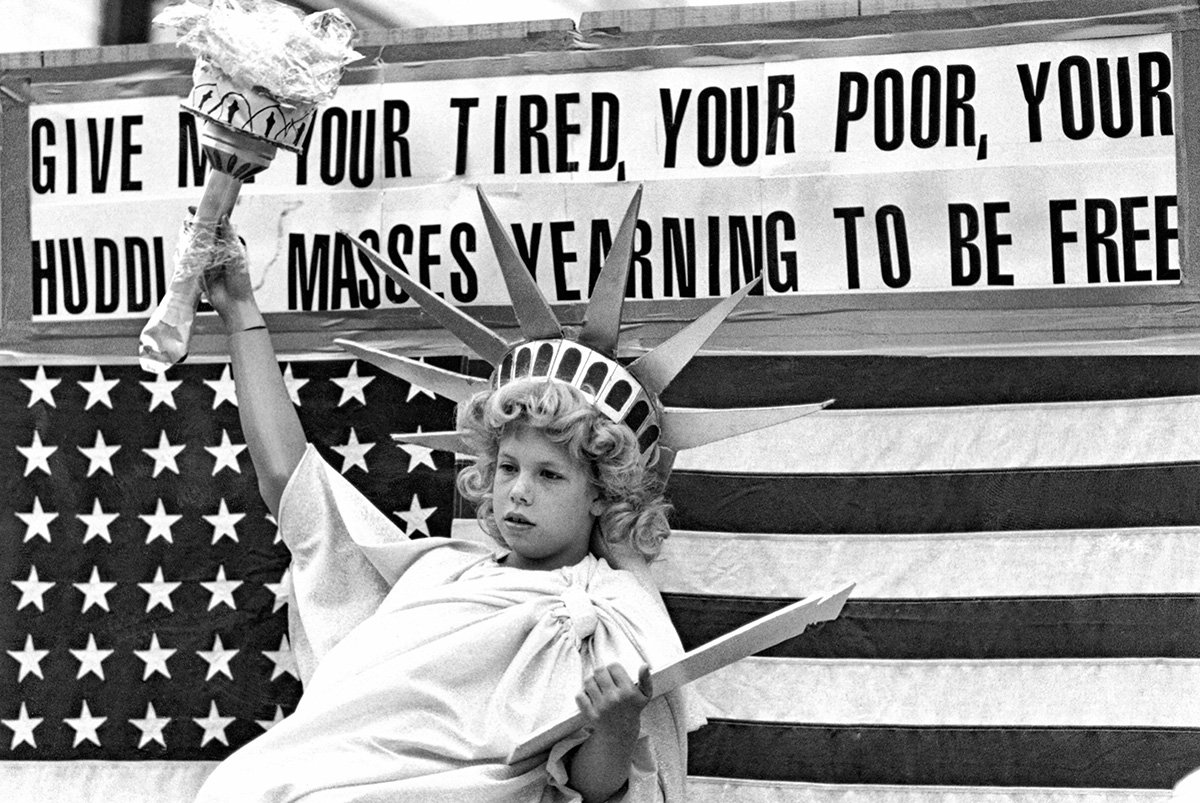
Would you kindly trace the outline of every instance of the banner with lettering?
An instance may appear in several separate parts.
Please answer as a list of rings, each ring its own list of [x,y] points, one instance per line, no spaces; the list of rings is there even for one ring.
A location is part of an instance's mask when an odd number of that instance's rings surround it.
[[[894,54],[572,71],[568,59],[550,73],[407,80],[398,66],[377,82],[347,84],[306,133],[306,155],[280,152],[270,169],[245,186],[233,220],[247,243],[262,305],[267,312],[370,309],[412,304],[338,233],[360,235],[398,265],[458,305],[507,302],[474,194],[484,188],[551,303],[585,298],[636,183],[645,186],[628,297],[642,299],[722,297],[761,273],[766,296],[1178,285],[1181,280],[1176,164],[1176,87],[1170,34]],[[143,317],[153,308],[166,282],[180,222],[199,196],[205,169],[194,120],[173,96],[138,96],[98,102],[37,103],[30,110],[33,321]]]

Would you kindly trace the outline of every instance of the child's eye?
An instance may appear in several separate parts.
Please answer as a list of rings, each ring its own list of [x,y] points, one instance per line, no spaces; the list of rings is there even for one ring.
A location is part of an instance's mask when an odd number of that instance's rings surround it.
[[[547,469],[542,471],[542,475],[548,479],[561,479],[562,475],[556,472]]]
[[[499,463],[497,467],[500,472],[505,473],[511,473],[516,470],[514,464],[503,462]]]

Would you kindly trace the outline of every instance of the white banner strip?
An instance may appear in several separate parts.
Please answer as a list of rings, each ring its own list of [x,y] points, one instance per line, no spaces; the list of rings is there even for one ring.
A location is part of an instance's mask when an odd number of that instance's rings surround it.
[[[1056,727],[1194,727],[1200,718],[1200,660],[1189,659],[1037,659],[939,660],[806,659],[751,657],[714,672],[694,684],[709,717],[757,721],[856,725]]]
[[[1167,790],[992,787],[861,785],[840,785],[755,781],[690,776],[688,780],[688,798],[691,803],[827,803],[1149,803],[1170,800],[1171,792]]]
[[[455,305],[508,304],[473,189],[484,186],[551,302],[579,302],[635,182],[646,184],[630,286],[636,300],[725,297],[759,271],[768,296],[801,296],[1175,287],[1182,283],[1175,108],[1182,103],[1171,33],[926,51],[662,67],[614,63],[612,69],[462,77],[448,64],[438,79],[349,83],[311,122],[304,156],[281,158],[242,189],[234,220],[247,245],[259,303],[267,313],[333,312],[411,306],[335,232],[352,231]],[[144,318],[166,285],[182,217],[201,192],[201,159],[195,122],[173,95],[140,96],[132,84],[128,96],[30,106],[30,310],[35,323]],[[266,135],[275,118],[254,115],[246,130]],[[1138,114],[1116,101],[1137,93]],[[237,97],[221,113],[244,112]]]
[[[1200,396],[1151,399],[873,410],[831,410],[680,453],[673,470],[768,474],[953,471],[1025,468],[1127,465],[1200,461]]]
[[[732,534],[716,532],[675,531],[665,543],[661,558],[651,567],[662,592],[802,598],[816,587],[843,581],[856,582],[855,598],[922,598],[1063,595],[1200,593],[1200,527],[1168,527],[1101,530],[1026,531],[904,535],[844,535]]]

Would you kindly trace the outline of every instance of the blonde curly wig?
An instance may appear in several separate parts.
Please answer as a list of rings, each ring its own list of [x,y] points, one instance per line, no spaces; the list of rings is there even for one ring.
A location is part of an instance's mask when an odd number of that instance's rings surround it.
[[[663,540],[670,534],[667,516],[670,509],[662,494],[661,479],[641,466],[636,438],[628,427],[613,422],[597,411],[577,389],[564,383],[540,379],[516,380],[497,389],[477,394],[460,408],[458,427],[471,451],[477,456],[476,462],[460,471],[457,482],[461,494],[476,505],[476,515],[481,527],[503,546],[503,539],[493,519],[492,489],[500,440],[519,426],[528,426],[539,430],[585,468],[605,508],[597,520],[600,538],[609,545],[630,544],[648,560],[658,556]]]

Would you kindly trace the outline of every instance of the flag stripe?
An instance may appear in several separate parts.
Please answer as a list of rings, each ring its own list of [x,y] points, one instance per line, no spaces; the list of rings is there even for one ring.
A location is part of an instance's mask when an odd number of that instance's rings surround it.
[[[1009,788],[1014,787],[1059,787],[1129,789],[1168,789],[1195,766],[1195,758],[1200,752],[1200,729],[1113,728],[1073,728],[869,727],[752,723],[716,720],[692,735],[689,744],[689,774],[705,776],[833,784],[899,784]]]
[[[676,472],[667,492],[676,509],[672,522],[675,528],[723,531],[728,533],[779,532],[867,533],[912,533],[1185,525],[1200,521],[1200,496],[1192,491],[1200,485],[1200,464],[1088,469],[985,471],[919,474],[770,476],[752,474]]]
[[[861,658],[868,659],[1109,658],[1146,657],[1200,658],[1200,595],[906,600],[849,600],[838,619],[811,627],[804,633],[759,654],[779,658]],[[795,601],[791,599],[766,599],[665,593],[664,600],[685,648],[690,650]]]
[[[991,803],[1161,803],[1171,798],[1167,790],[1000,787],[828,784],[691,776],[688,782],[688,803],[785,803],[799,799],[816,803],[969,803],[976,801]],[[7,761],[0,777],[0,791],[8,801],[43,800],[61,790],[64,795],[85,787],[99,800],[120,800],[124,803],[162,803],[164,790],[170,790],[172,800],[190,801],[216,762],[154,761],[105,762],[82,760],[71,763],[69,772],[61,763],[44,761]]]
[[[114,762],[80,759],[67,765],[50,761],[5,761],[0,778],[0,789],[6,801],[90,800],[129,803],[162,803],[166,801],[192,801],[206,777],[216,766],[216,761],[171,761],[153,760]],[[82,795],[80,790],[87,790],[87,797]]]
[[[677,472],[717,470],[753,474],[813,474],[954,471],[1200,462],[1200,429],[1193,424],[1200,419],[1200,396],[1168,399],[876,410],[831,410],[680,453],[673,466]],[[776,448],[779,443],[788,443],[788,449]]]
[[[961,533],[906,535],[803,535],[675,531],[664,544],[661,558],[651,568],[663,592],[719,595],[803,598],[816,586],[842,581],[857,582],[853,598],[902,599],[1140,594],[1200,594],[1200,527]]]
[[[836,398],[838,409],[871,409],[1111,400],[1200,395],[1200,356],[1136,356],[902,357],[861,354],[831,356],[743,354],[704,356],[686,366],[661,396],[666,405],[728,407],[781,405]]]
[[[692,776],[687,783],[690,803],[783,803],[800,800],[810,803],[971,803],[975,801],[990,803],[1160,803],[1170,799],[1171,793],[1165,790],[1042,788],[1022,787],[916,786],[841,784],[836,785],[780,781],[768,782],[739,779]]]
[[[681,634],[692,647],[831,582],[854,580],[859,585],[841,618],[696,683],[718,718],[692,737],[691,791],[696,800],[1007,800],[1008,789],[1052,788],[1049,799],[1146,800],[1146,789],[1168,789],[1200,762],[1200,713],[1193,702],[1200,675],[1194,626],[1200,595],[1200,543],[1195,495],[1196,358],[782,358],[731,360],[720,382],[687,380],[670,404],[748,406],[838,398],[830,412],[679,455],[669,492],[676,509],[673,533],[654,569]],[[716,776],[767,780],[733,787],[754,794],[741,798]],[[1138,791],[1092,796],[1102,787]]]
[[[1134,727],[1181,728],[1200,724],[1200,697],[1196,680],[1200,675],[1200,659],[1013,659],[963,660],[808,659],[751,657],[722,668],[694,683],[711,716],[725,719],[854,725],[1078,727]]]

